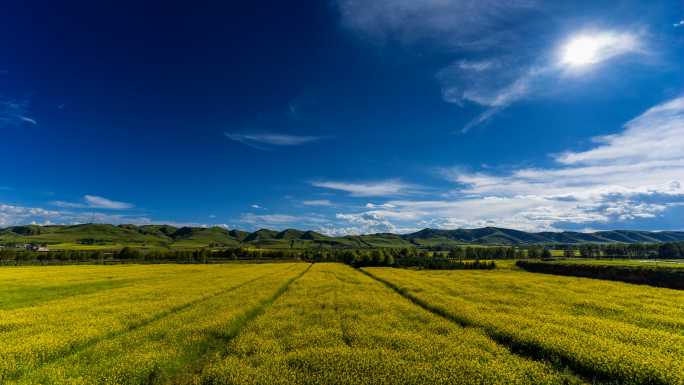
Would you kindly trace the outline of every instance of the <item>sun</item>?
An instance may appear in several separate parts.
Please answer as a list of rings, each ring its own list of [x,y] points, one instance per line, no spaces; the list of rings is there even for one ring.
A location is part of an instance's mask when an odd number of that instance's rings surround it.
[[[599,39],[591,37],[580,37],[573,40],[565,46],[564,50],[563,61],[566,63],[574,65],[582,65],[595,62],[597,58],[597,53],[604,44]]]

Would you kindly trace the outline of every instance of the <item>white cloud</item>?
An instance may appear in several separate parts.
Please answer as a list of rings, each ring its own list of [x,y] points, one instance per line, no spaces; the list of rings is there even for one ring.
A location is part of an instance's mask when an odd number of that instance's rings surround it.
[[[255,204],[251,205],[251,207],[258,209],[262,209],[266,210],[266,208],[259,206]]]
[[[210,215],[209,218],[214,218],[217,216],[213,215]]]
[[[41,208],[17,206],[2,204],[0,207],[0,227],[4,227],[35,223],[39,223],[42,225],[48,225],[58,223],[69,223],[73,224],[88,223],[92,220],[92,213],[79,213],[52,211]],[[95,223],[105,223],[116,224],[129,223],[137,225],[162,224],[166,224],[180,227],[183,226],[196,226],[196,223],[179,223],[171,221],[154,221],[149,218],[141,217],[130,217],[119,215],[112,215],[95,212]]]
[[[113,201],[102,197],[86,195],[84,198],[88,207],[97,208],[117,210],[129,209],[134,207],[134,205],[129,203],[119,202]]]
[[[433,227],[449,229],[458,228],[479,228],[489,226],[510,228],[527,231],[558,231],[564,229],[569,225],[607,223],[618,224],[630,219],[655,217],[657,214],[681,207],[684,196],[684,190],[677,181],[661,185],[641,187],[637,189],[618,188],[593,190],[573,195],[543,195],[493,196],[455,200],[429,201],[391,201],[404,218],[413,218],[412,222],[396,219],[402,223],[410,222],[421,227]]]
[[[106,198],[95,196],[85,195],[83,201],[84,202],[75,202],[55,201],[49,202],[49,204],[60,207],[83,208],[96,208],[112,210],[121,210],[130,209],[135,207],[133,204],[129,203],[113,201]]]
[[[44,221],[46,222],[39,223],[35,221],[28,222],[29,225],[49,226],[54,225],[56,224],[48,220]]]
[[[444,47],[467,47],[473,49],[496,44],[511,38],[511,34],[501,33],[507,30],[506,22],[512,18],[540,9],[540,2],[532,0],[524,1],[468,0],[453,1],[433,0],[336,0],[343,27],[376,44],[385,44],[395,40],[406,46],[423,46],[428,45]]]
[[[461,60],[439,71],[436,76],[442,85],[442,93],[444,101],[462,106],[467,100],[487,107],[505,107],[526,95],[528,91],[530,81],[545,70],[540,68],[533,68],[526,70],[521,70],[511,63],[506,66],[497,64],[493,66],[492,61],[476,62],[465,62]]]
[[[319,223],[324,223],[328,221],[327,219],[304,216],[298,216],[282,214],[259,215],[251,213],[247,213],[242,215],[238,221],[264,227],[272,227],[279,228],[285,225],[299,225],[297,224],[313,225]]]
[[[336,228],[329,228],[319,227],[319,230],[328,235],[352,235],[376,233],[395,233],[400,234],[419,230],[417,228],[397,227],[389,220],[395,220],[401,222],[409,222],[418,220],[427,213],[413,210],[374,210],[356,214],[346,214],[340,213],[336,214],[336,218],[343,221],[348,224],[361,224],[361,226],[352,226]],[[388,206],[396,207],[397,206],[388,203]],[[325,225],[330,227],[330,224]]]
[[[447,179],[458,183],[462,186],[438,200],[392,200],[384,207],[369,204],[367,208],[378,209],[363,213],[339,213],[336,218],[361,226],[339,231],[373,230],[384,232],[399,232],[399,227],[476,228],[490,226],[511,228],[528,231],[555,231],[567,229],[606,227],[618,228],[637,221],[655,220],[650,226],[671,222],[675,215],[680,217],[684,204],[684,189],[682,182],[684,135],[684,98],[678,98],[652,108],[624,125],[624,130],[612,135],[595,138],[596,146],[591,150],[552,155],[557,168],[520,168],[498,174],[479,172],[473,173],[457,167],[443,172]]]
[[[36,125],[37,123],[34,119],[27,116],[29,102],[27,98],[20,101],[13,101],[11,100],[0,102],[0,127],[7,126],[18,126],[23,123],[29,123]]]
[[[5,227],[17,225],[28,222],[29,219],[38,218],[44,219],[45,218],[56,218],[60,216],[60,212],[46,210],[41,208],[35,208],[0,204],[0,227]]]
[[[674,24],[675,28],[676,27],[683,25],[684,25],[684,20],[682,21],[681,21],[678,23]]]
[[[680,153],[684,145],[684,138],[681,127],[684,127],[684,98],[679,98],[649,109],[643,114],[625,124],[625,130],[617,134],[594,138],[594,142],[602,144],[591,150],[580,152],[569,152],[553,155],[560,168],[523,168],[514,170],[507,175],[494,175],[487,173],[471,173],[458,168],[443,171],[447,179],[457,182],[464,186],[455,192],[459,194],[500,194],[515,195],[542,194],[546,195],[567,194],[617,186],[628,188],[639,188],[644,186],[657,185],[681,178],[681,171],[684,167],[684,156]]]
[[[388,203],[380,205],[376,205],[369,203],[364,207],[373,209],[377,208],[378,209],[390,209],[395,207],[397,206]]]
[[[569,11],[563,2],[531,1],[462,0],[456,1],[432,0],[335,0],[341,19],[342,27],[372,44],[387,45],[398,43],[403,46],[401,52],[417,50],[419,56],[437,53],[443,56],[466,53],[477,60],[458,60],[437,72],[436,76],[442,87],[444,101],[464,106],[467,102],[486,107],[483,111],[469,121],[463,128],[463,132],[488,122],[510,105],[525,98],[547,96],[563,92],[563,88],[553,82],[565,75],[577,75],[597,63],[632,53],[646,53],[643,31],[594,30],[582,29],[555,48],[541,46],[539,36],[549,36],[551,32],[546,23],[534,23],[535,16],[544,14],[549,17]],[[482,52],[495,52],[487,58]]]
[[[336,227],[332,224],[327,224],[324,226],[320,226],[315,230],[318,232],[328,236],[336,236],[359,235],[365,234],[386,233],[403,234],[413,232],[420,230],[419,228],[399,228],[395,227],[390,223],[386,222],[377,224],[373,223],[368,223],[364,225],[360,226]]]
[[[656,162],[660,161],[669,162],[683,159],[682,152],[684,145],[684,98],[678,98],[652,108],[640,116],[630,121],[625,124],[626,130],[619,134],[597,137],[592,140],[603,145],[588,151],[576,153],[568,152],[557,156],[555,160],[562,164],[571,165],[581,164],[590,165],[602,165],[607,163],[620,164],[636,164],[646,162]]]
[[[325,139],[326,137],[290,135],[263,133],[225,133],[225,136],[231,139],[256,148],[262,148],[258,145],[266,144],[264,145],[293,146],[300,145],[318,140]]]
[[[333,204],[328,200],[308,200],[306,201],[302,201],[301,204],[309,206],[332,206]]]
[[[643,53],[642,44],[639,38],[636,34],[628,32],[604,31],[602,32],[585,34],[574,37],[565,44],[564,44],[559,56],[561,56],[561,64],[578,65],[594,64],[622,55],[629,53]]]
[[[587,34],[574,38],[563,45],[559,52],[560,62],[556,63],[550,61],[534,65],[533,60],[520,54],[504,53],[497,57],[479,61],[471,61],[459,60],[440,70],[436,76],[442,86],[442,94],[444,101],[463,106],[469,101],[488,108],[465,125],[462,131],[466,132],[471,128],[490,121],[494,116],[510,105],[529,96],[542,94],[541,84],[550,84],[536,81],[544,76],[555,80],[562,76],[576,74],[582,72],[571,71],[568,66],[594,64],[630,53],[645,53],[642,48],[643,44],[637,34],[629,32],[603,31],[598,33]]]
[[[413,193],[419,190],[419,186],[403,183],[397,180],[388,180],[383,182],[361,183],[335,182],[331,181],[317,182],[312,183],[313,186],[334,189],[349,192],[351,196],[357,197],[380,196],[390,196],[405,195]]]

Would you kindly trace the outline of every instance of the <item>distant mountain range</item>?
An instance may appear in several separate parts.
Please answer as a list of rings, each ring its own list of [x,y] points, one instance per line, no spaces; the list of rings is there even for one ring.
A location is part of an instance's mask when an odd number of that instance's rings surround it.
[[[329,249],[395,247],[423,247],[440,246],[448,248],[458,245],[514,246],[595,243],[599,244],[620,243],[649,243],[684,241],[684,231],[664,231],[658,232],[619,230],[589,233],[571,232],[551,232],[531,233],[515,230],[491,227],[476,229],[441,230],[428,228],[414,233],[401,235],[385,233],[349,236],[331,237],[312,231],[289,229],[282,231],[262,229],[251,233],[238,230],[231,230],[218,227],[177,227],[166,225],[152,225],[138,226],[130,224],[116,226],[108,224],[82,224],[73,226],[63,225],[40,226],[36,225],[15,226],[0,229],[0,243],[46,243],[90,244],[102,247],[127,245],[141,247],[203,247],[211,245],[255,247],[273,249],[303,249],[316,248]]]

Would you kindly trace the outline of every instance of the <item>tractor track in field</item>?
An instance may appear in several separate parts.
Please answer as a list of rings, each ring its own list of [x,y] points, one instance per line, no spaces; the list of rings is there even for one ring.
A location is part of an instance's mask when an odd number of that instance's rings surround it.
[[[136,330],[168,316],[208,300],[216,296],[222,295],[238,289],[242,287],[267,277],[277,272],[272,272],[220,291],[197,299],[172,308],[140,323],[134,324],[124,329],[108,333],[100,338],[95,338],[77,345],[68,351],[50,358],[41,362],[40,366],[74,355],[103,341],[117,337]],[[12,378],[12,382],[18,380],[31,372],[31,370],[20,373],[16,378]],[[293,265],[281,271],[289,270],[295,266]]]
[[[265,311],[267,307],[281,296],[290,286],[294,282],[303,276],[309,271],[313,264],[310,264],[305,271],[287,281],[272,295],[254,307],[248,310],[240,317],[234,321],[232,331],[221,338],[222,342],[222,346],[203,353],[200,359],[189,365],[176,374],[167,378],[157,383],[169,385],[178,385],[191,383],[193,378],[202,372],[204,366],[210,362],[211,358],[221,354],[226,347],[249,323],[251,321]]]
[[[371,278],[383,284],[414,304],[430,312],[462,327],[473,328],[478,329],[495,342],[505,347],[510,353],[524,358],[541,361],[548,366],[564,374],[572,380],[571,384],[590,384],[594,385],[607,384],[615,384],[615,381],[602,381],[598,380],[591,375],[579,374],[579,368],[571,367],[560,362],[557,357],[546,352],[540,349],[536,349],[518,345],[498,335],[490,333],[484,328],[448,314],[442,310],[427,303],[412,295],[405,290],[390,282],[375,276],[371,273],[361,269],[356,269]]]

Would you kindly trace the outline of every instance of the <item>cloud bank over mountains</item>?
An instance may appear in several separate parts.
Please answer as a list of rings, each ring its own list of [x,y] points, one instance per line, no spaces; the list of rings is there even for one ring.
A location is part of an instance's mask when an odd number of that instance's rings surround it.
[[[684,163],[681,151],[684,146],[684,98],[680,97],[654,107],[626,123],[622,131],[612,135],[591,138],[595,148],[578,152],[569,151],[558,154],[550,154],[554,161],[551,167],[539,168],[511,167],[510,171],[501,173],[469,172],[461,166],[439,170],[444,177],[458,186],[434,200],[388,200],[385,206],[368,205],[375,210],[355,214],[341,213],[336,216],[353,226],[328,229],[318,228],[327,234],[355,234],[373,232],[408,232],[420,227],[453,228],[505,227],[528,231],[556,231],[564,229],[589,230],[640,219],[656,218],[674,211],[681,211],[684,204],[684,188],[679,180]],[[410,229],[400,224],[409,224]]]

